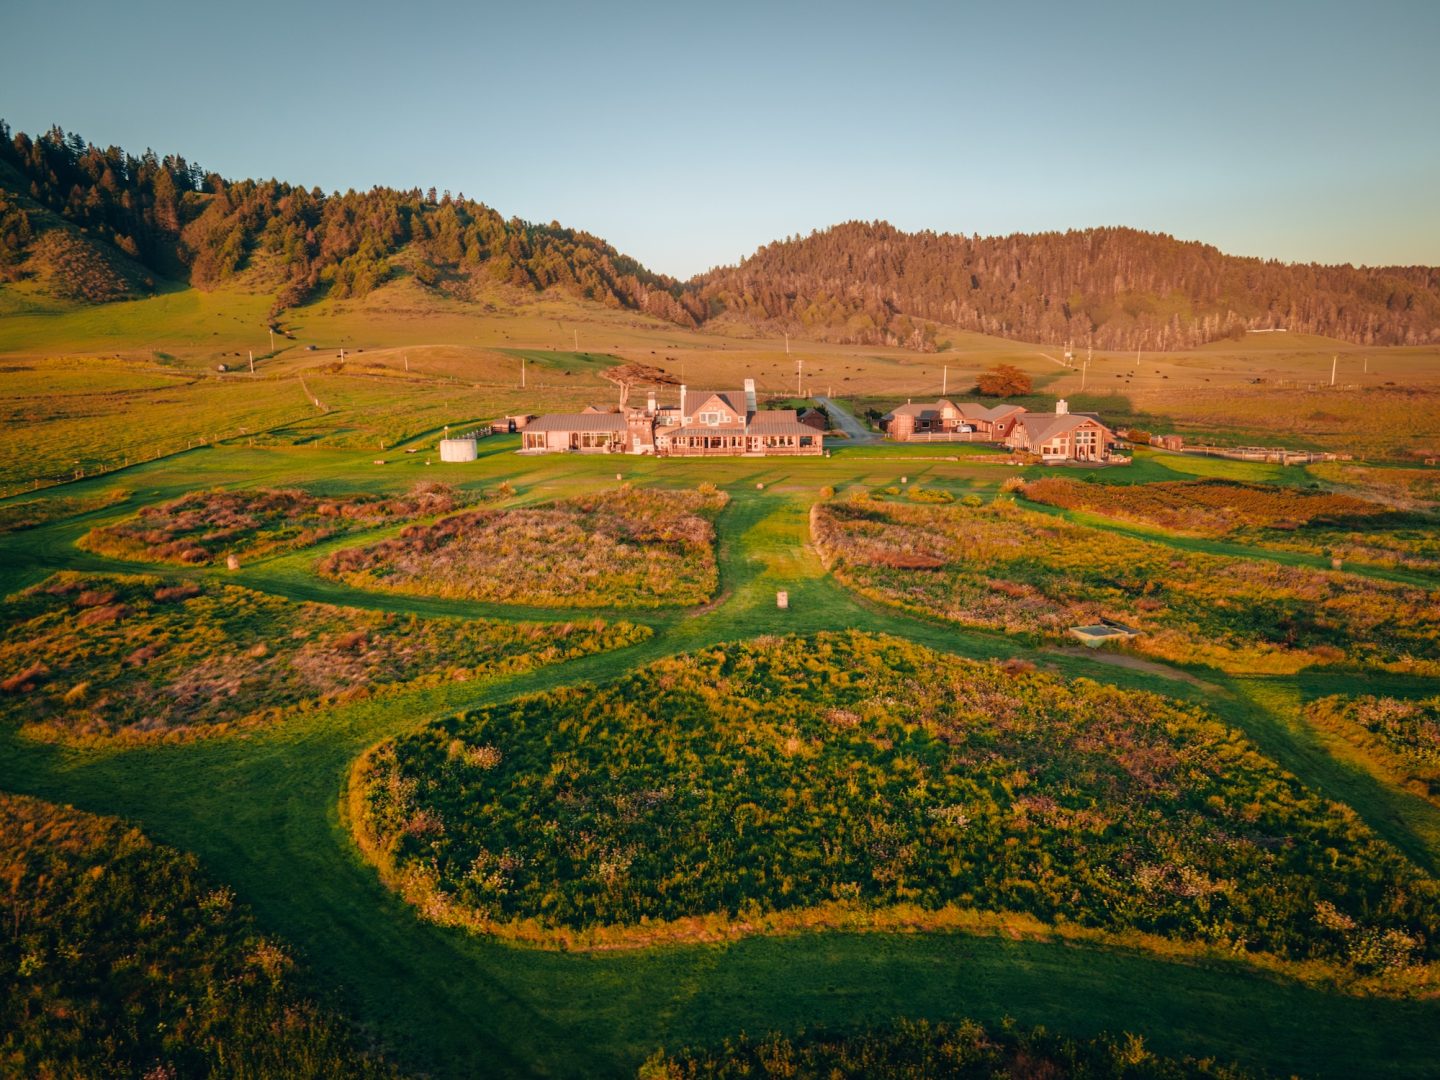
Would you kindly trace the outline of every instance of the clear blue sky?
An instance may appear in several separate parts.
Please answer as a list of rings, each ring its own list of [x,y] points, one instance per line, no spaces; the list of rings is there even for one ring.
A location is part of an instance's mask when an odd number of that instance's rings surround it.
[[[771,240],[850,219],[887,219],[901,228],[988,234],[1122,224],[1208,241],[1231,253],[1320,262],[1440,264],[1440,0],[1249,3],[787,3],[413,2],[262,0],[216,5],[150,0],[10,0],[0,12],[7,42],[0,70],[0,117],[31,133],[57,123],[99,144],[179,153],[229,177],[274,177],[331,190],[382,185],[460,190],[508,214],[588,229],[657,270],[683,276],[736,259]]]

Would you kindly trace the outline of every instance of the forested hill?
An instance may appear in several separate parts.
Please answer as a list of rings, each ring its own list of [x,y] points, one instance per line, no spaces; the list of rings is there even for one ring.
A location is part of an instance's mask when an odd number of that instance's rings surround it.
[[[717,269],[692,281],[710,307],[744,319],[805,327],[811,335],[842,342],[899,344],[927,349],[951,327],[1026,340],[1114,348],[1174,349],[1243,333],[1245,329],[1280,327],[1368,344],[1418,344],[1440,341],[1440,267],[1362,268],[1291,264],[1225,255],[1211,246],[1121,227],[984,238],[926,232],[904,233],[885,223],[853,222],[765,246],[737,267]]]
[[[275,313],[325,295],[336,298],[360,297],[391,278],[408,274],[427,287],[465,298],[479,293],[489,281],[533,289],[559,287],[600,303],[643,311],[681,324],[696,325],[699,303],[673,279],[653,274],[597,237],[552,223],[540,226],[502,215],[484,204],[445,192],[379,188],[333,195],[276,181],[227,180],[177,156],[131,155],[116,147],[102,149],[58,128],[34,138],[14,133],[0,120],[0,283],[33,277],[49,294],[101,302],[141,294],[167,276],[207,290],[239,276],[275,292]]]
[[[1365,268],[1294,265],[1225,255],[1210,246],[1122,228],[980,238],[927,232],[905,234],[884,223],[853,223],[767,245],[736,267],[719,268],[685,283],[653,273],[589,233],[512,219],[462,195],[383,188],[332,194],[276,181],[227,180],[179,157],[100,148],[58,128],[33,138],[0,123],[0,284],[27,280],[42,294],[100,302],[145,294],[166,277],[208,290],[233,279],[274,294],[273,314],[323,298],[357,298],[402,276],[449,297],[482,299],[494,284],[537,290],[556,288],[596,302],[643,312],[686,326],[713,323],[799,332],[818,340],[934,349],[952,327],[1039,342],[1108,348],[1175,349],[1267,326],[1317,333],[1366,344],[1420,344],[1440,341],[1440,268]]]

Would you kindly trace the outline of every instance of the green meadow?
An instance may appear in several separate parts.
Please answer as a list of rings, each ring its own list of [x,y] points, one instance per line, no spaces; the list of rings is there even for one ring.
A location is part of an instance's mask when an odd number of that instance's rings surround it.
[[[65,571],[93,578],[146,574],[211,597],[239,585],[258,607],[360,612],[363,624],[422,622],[428,635],[519,640],[527,625],[640,627],[585,655],[485,668],[484,678],[392,679],[382,695],[297,693],[265,703],[268,720],[204,738],[38,739],[23,697],[8,697],[0,730],[0,788],[131,820],[153,840],[195,855],[208,878],[233,889],[261,932],[289,944],[326,1007],[346,1016],[402,1070],[437,1076],[629,1076],[657,1051],[715,1047],[742,1033],[849,1031],[902,1018],[1035,1025],[1080,1041],[1126,1030],[1158,1054],[1217,1058],[1286,1075],[1431,1076],[1440,1002],[1422,975],[1352,980],[1153,939],[1068,935],[1015,911],[945,929],[886,910],[833,928],[774,925],[767,932],[612,950],[536,948],[421,919],[357,845],[348,800],[355,763],[375,747],[541,694],[577,695],[682,657],[771,636],[862,630],[966,660],[1008,662],[1050,676],[1157,694],[1216,716],[1307,791],[1350,808],[1364,831],[1429,880],[1440,874],[1440,808],[1371,741],[1317,718],[1314,702],[1336,697],[1434,700],[1440,679],[1337,665],[1276,674],[1230,674],[1183,655],[1158,658],[970,627],[864,597],[827,572],[811,541],[811,508],[857,494],[922,488],[938,507],[993,500],[1007,480],[1051,474],[1008,466],[991,447],[830,443],[829,458],[688,460],[517,455],[518,436],[484,438],[476,463],[440,463],[438,437],[513,412],[569,411],[616,400],[601,371],[621,361],[658,365],[692,387],[727,387],[753,376],[769,401],[824,394],[860,413],[941,394],[963,399],[980,370],[1004,361],[1033,376],[1032,408],[1097,408],[1108,421],[1217,440],[1331,448],[1371,458],[1305,469],[1140,451],[1131,467],[1084,475],[1102,485],[1207,480],[1318,487],[1422,510],[1434,486],[1422,454],[1438,440],[1434,348],[1367,350],[1318,338],[1264,335],[1166,355],[1097,354],[1088,370],[1063,366],[1051,347],[954,332],[935,354],[781,341],[742,327],[696,333],[629,312],[497,287],[482,305],[447,301],[400,280],[358,302],[325,300],[288,313],[270,338],[267,297],[232,287],[82,308],[12,294],[0,333],[0,594],[11,596]],[[543,524],[554,509],[624,485],[632,502],[653,490],[693,493],[710,483],[727,497],[677,572],[704,576],[638,608],[602,581],[562,609],[495,587],[395,588],[361,575],[322,574],[346,552],[403,548],[404,515],[286,523],[226,521],[220,537],[207,518],[146,538],[176,499],[249,511],[244,493],[300,490],[326,504],[401,500],[422,485],[453,485],[456,505]],[[1251,545],[1236,534],[1179,535],[1151,523],[1028,503],[1032,512],[1070,519],[1093,544],[1141,539],[1181,559],[1203,553],[1309,570],[1330,566],[1320,549]],[[1346,576],[1435,593],[1440,577],[1422,564],[1346,563]],[[641,555],[617,547],[612,559],[551,552],[555,566],[613,568]],[[207,556],[188,563],[169,546],[193,535]],[[1334,355],[1346,389],[1308,388],[1327,374]],[[225,569],[225,544],[245,541],[240,570]],[[498,562],[480,551],[474,571],[494,576]],[[141,674],[117,665],[114,686],[130,686]],[[52,613],[45,632],[64,636],[63,615]]]
[[[242,735],[163,745],[73,747],[25,739],[14,726],[0,733],[0,787],[136,821],[153,839],[197,854],[207,874],[232,886],[265,931],[290,943],[332,1003],[359,1023],[402,1067],[437,1075],[627,1075],[658,1049],[715,1045],[736,1034],[883,1023],[895,1018],[1014,1020],[1084,1039],[1103,1031],[1135,1031],[1154,1052],[1214,1056],[1277,1072],[1332,1076],[1430,1076],[1440,1004],[1429,994],[1352,993],[1220,955],[1168,955],[1131,944],[1069,941],[1019,920],[968,932],[897,928],[763,934],[726,942],[678,942],[620,953],[534,950],[428,923],[384,884],[353,840],[344,799],[352,764],[369,748],[443,719],[531,694],[609,682],[655,660],[766,635],[852,629],[880,632],[966,659],[1027,661],[1058,676],[1153,692],[1210,710],[1312,791],[1350,806],[1367,827],[1427,876],[1440,872],[1440,809],[1373,769],[1360,748],[1306,722],[1307,703],[1343,691],[1433,698],[1437,679],[1309,669],[1278,676],[1234,676],[1204,667],[1020,641],[871,604],[827,576],[809,541],[809,511],[826,487],[844,494],[904,484],[989,499],[1016,470],[933,448],[837,447],[829,459],[697,461],[517,456],[514,435],[484,440],[477,463],[443,465],[423,451],[374,464],[371,449],[233,439],[23,497],[34,525],[0,535],[0,586],[8,595],[64,569],[96,573],[149,572],[182,581],[227,582],[279,598],[439,619],[560,620],[554,609],[359,589],[315,574],[315,562],[339,548],[395,534],[393,526],[254,559],[233,573],[218,566],[155,566],[112,559],[74,546],[88,532],[199,488],[300,487],[325,497],[359,493],[401,495],[423,479],[481,495],[509,483],[515,507],[541,505],[615,486],[617,473],[636,488],[690,489],[712,482],[731,498],[715,519],[718,593],[705,607],[623,611],[623,618],[653,632],[641,642],[479,683],[446,682],[297,714]],[[1282,478],[1279,469],[1145,454],[1136,465],[1145,479],[1183,480],[1202,473],[1269,483]],[[564,611],[563,619],[622,617],[600,608]],[[789,592],[789,610],[776,608],[776,591]]]

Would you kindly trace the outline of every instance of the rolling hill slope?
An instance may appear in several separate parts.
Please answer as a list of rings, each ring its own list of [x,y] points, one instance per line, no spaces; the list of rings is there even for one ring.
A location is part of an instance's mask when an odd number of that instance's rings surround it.
[[[594,235],[566,227],[525,222],[458,194],[384,188],[330,194],[274,180],[228,180],[178,157],[100,148],[58,128],[33,138],[0,123],[0,310],[18,310],[20,298],[102,302],[144,295],[172,280],[206,291],[233,285],[268,298],[269,319],[318,302],[361,299],[399,279],[441,299],[483,305],[497,288],[550,292],[692,328],[793,334],[831,343],[899,346],[926,353],[944,347],[958,331],[1085,347],[1170,351],[1241,336],[1248,330],[1285,328],[1366,346],[1440,343],[1440,268],[1296,265],[1230,256],[1206,245],[1120,227],[989,237],[898,230],[884,222],[853,222],[765,246],[738,266],[718,268],[685,283],[653,272]]]

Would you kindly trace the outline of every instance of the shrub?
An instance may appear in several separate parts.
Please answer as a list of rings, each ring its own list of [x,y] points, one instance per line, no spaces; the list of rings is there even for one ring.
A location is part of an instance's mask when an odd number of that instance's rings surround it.
[[[35,661],[16,673],[0,681],[0,689],[7,693],[27,693],[33,690],[51,671],[43,661]]]
[[[195,492],[160,506],[147,507],[128,520],[89,531],[80,546],[116,558],[156,563],[205,565],[229,553],[250,558],[306,547],[325,540],[403,520],[451,512],[464,503],[457,491],[447,485],[421,482],[403,496],[354,495],[326,498],[297,489]]]
[[[1421,699],[1411,699],[1366,695],[1354,697],[1336,695],[1312,701],[1306,708],[1305,716],[1311,723],[1341,735],[1364,750],[1394,779],[1435,802],[1440,803],[1440,696]]]
[[[3,601],[0,635],[0,670],[17,672],[0,683],[7,695],[29,695],[22,700],[0,698],[0,720],[22,725],[30,734],[68,740],[177,737],[251,726],[365,693],[515,673],[561,659],[632,643],[649,633],[641,627],[576,621],[559,627],[468,620],[402,620],[393,616],[311,603],[296,603],[231,585],[165,585],[153,577],[65,574]],[[117,602],[98,607],[79,607],[99,595]]]
[[[1440,673],[1440,604],[1433,593],[1411,586],[1270,561],[1177,550],[1171,546],[1084,526],[1000,502],[979,509],[843,502],[816,505],[811,515],[812,538],[825,564],[839,580],[872,599],[957,622],[1035,637],[1062,637],[1070,627],[1113,617],[1144,632],[1125,646],[1158,658],[1252,672],[1293,672],[1315,664],[1362,663],[1418,674]]]
[[[333,553],[318,564],[321,573],[360,588],[550,607],[641,607],[704,603],[718,586],[712,519],[729,499],[711,484],[708,491],[670,491],[624,487],[538,507],[475,511],[446,518],[431,525],[407,527],[397,538]]]
[[[897,639],[845,633],[758,640],[658,661],[605,686],[567,688],[450,718],[381,744],[356,767],[349,804],[362,848],[429,918],[551,943],[650,943],[707,926],[813,926],[836,908],[875,912],[906,904],[911,925],[925,925],[923,912],[979,908],[1115,932],[1132,930],[1345,967],[1373,934],[1415,940],[1415,959],[1440,957],[1440,888],[1346,810],[1317,796],[1204,711],[1153,695],[960,660]],[[1314,905],[1323,900],[1354,923],[1354,931],[1316,933]],[[486,755],[481,769],[456,769],[472,753]]]
[[[1105,1035],[1086,1040],[1051,1033],[1044,1028],[1027,1029],[1008,1023],[990,1030],[973,1020],[946,1022],[901,1019],[882,1026],[847,1032],[805,1031],[793,1037],[777,1033],[755,1040],[743,1035],[716,1048],[654,1053],[640,1068],[640,1080],[752,1080],[786,1077],[824,1077],[830,1080],[912,1080],[922,1077],[934,1080],[988,1080],[999,1077],[1054,1078],[1068,1077],[1121,1078],[1132,1080],[1245,1080],[1253,1074],[1210,1058],[1167,1058],[1149,1051],[1140,1037],[1131,1034]]]
[[[1029,483],[1023,491],[1030,500],[1202,535],[1222,537],[1233,541],[1385,566],[1402,566],[1424,570],[1440,570],[1440,519],[1411,512],[1395,512],[1389,507],[1347,495],[1288,487],[1206,480],[1127,485],[1111,485],[1048,477]]]
[[[269,1076],[292,1075],[325,1076],[383,1077],[396,1075],[383,1061],[364,1051],[358,1037],[342,1020],[314,1004],[305,977],[282,944],[261,934],[248,911],[234,903],[231,891],[205,880],[194,857],[155,844],[127,824],[16,795],[0,794],[0,876],[7,884],[0,907],[8,932],[0,937],[0,1007],[6,1020],[0,1039],[5,1074],[16,1076]]]
[[[953,502],[955,497],[951,492],[942,489],[926,488],[916,485],[910,487],[906,493],[910,501],[920,503],[946,503]]]

